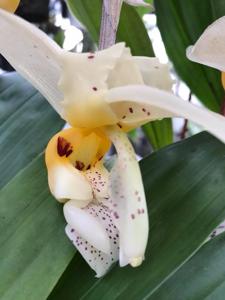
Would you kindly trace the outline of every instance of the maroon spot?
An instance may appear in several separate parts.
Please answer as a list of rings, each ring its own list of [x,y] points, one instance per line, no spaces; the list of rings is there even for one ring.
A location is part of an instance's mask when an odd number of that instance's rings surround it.
[[[114,212],[113,214],[116,219],[119,219],[119,216],[117,212]],[[110,225],[110,227],[111,227],[111,226]]]
[[[141,197],[138,197],[138,202],[141,202]]]
[[[146,109],[144,108],[141,109],[143,110],[141,111],[146,112]]]
[[[85,166],[83,162],[79,161],[76,161],[75,164],[75,168],[79,170],[83,170]]]
[[[135,195],[138,195],[138,191],[135,191]]]
[[[57,140],[57,152],[60,157],[64,156],[68,157],[73,151],[71,144],[64,138],[59,136]]]
[[[125,114],[122,118],[123,119],[125,119],[126,118]]]
[[[74,232],[74,229],[71,229],[71,233]]]
[[[93,59],[95,56],[93,54],[89,54],[91,55],[88,55],[88,59]]]
[[[145,211],[144,209],[141,209],[141,210],[142,215]]]
[[[148,117],[150,114],[150,112],[147,112]]]
[[[131,214],[131,218],[134,219],[135,219],[135,215],[133,214]]]
[[[97,87],[96,88],[95,86],[91,88],[95,91],[99,90],[97,88]]]
[[[133,108],[131,106],[129,109],[130,114],[131,113],[133,113]]]
[[[89,170],[91,167],[91,165],[89,164],[86,169],[87,170]]]
[[[119,123],[117,123],[117,126],[120,128],[122,128],[122,125]]]

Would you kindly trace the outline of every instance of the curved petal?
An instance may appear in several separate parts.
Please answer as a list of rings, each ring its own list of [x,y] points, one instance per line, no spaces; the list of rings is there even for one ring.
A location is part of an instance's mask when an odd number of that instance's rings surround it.
[[[82,201],[81,205],[87,205],[93,198],[92,188],[89,182],[85,176],[85,173],[80,171],[75,167],[70,160],[73,150],[72,145],[79,144],[82,137],[82,132],[73,128],[69,128],[62,131],[56,134],[50,141],[46,149],[45,155],[45,159],[48,171],[48,181],[51,192],[54,196],[57,199],[61,202],[64,202],[69,199],[79,200]],[[60,139],[62,139],[62,144],[59,143]]]
[[[162,119],[168,117],[182,117],[190,120],[201,126],[205,129],[224,142],[225,142],[225,118],[217,113],[212,112],[207,109],[198,107],[188,102],[182,100],[172,94],[158,89],[145,86],[129,86],[125,87],[121,87],[112,89],[108,92],[107,99],[108,102],[120,120],[120,127],[126,130],[139,126],[147,122],[158,119]],[[126,119],[122,117],[126,115]]]
[[[57,86],[61,71],[61,67],[59,61],[59,55],[61,52],[61,48],[44,33],[28,22],[19,17],[0,9],[0,52],[18,72],[32,84],[46,97],[49,102],[58,113],[61,114],[61,109],[60,102],[63,98],[62,94]]]
[[[218,69],[225,72],[225,30],[224,31],[225,25],[225,17],[222,17],[210,25],[203,33],[197,41],[195,45],[188,48],[186,53],[188,58],[193,61]]]
[[[0,0],[0,8],[10,12],[15,12],[15,11],[17,8],[19,4],[20,0]]]
[[[116,148],[118,158],[110,173],[109,182],[109,190],[111,205],[115,222],[119,230],[120,238],[120,265],[123,266],[129,263],[134,267],[135,267],[141,264],[143,260],[148,238],[148,216],[144,192],[140,170],[135,153],[125,133],[121,131],[117,131],[113,129],[105,129]]]
[[[69,201],[64,206],[64,214],[67,222],[66,233],[71,240],[92,269],[96,271],[98,277],[103,276],[109,268],[111,264],[118,260],[119,250],[118,240],[119,238],[118,231],[112,220],[110,213],[108,208],[102,204],[91,204],[82,209],[77,208],[75,201]]]
[[[95,198],[100,201],[103,200],[108,199],[109,196],[108,189],[109,172],[107,170],[104,166],[101,160],[95,165],[96,166],[85,172],[85,175],[92,187],[92,190]]]
[[[158,88],[164,90],[171,91],[173,82],[170,76],[168,64],[164,64],[160,63],[159,59],[154,57],[135,57],[131,57],[138,67],[140,71],[145,85]]]

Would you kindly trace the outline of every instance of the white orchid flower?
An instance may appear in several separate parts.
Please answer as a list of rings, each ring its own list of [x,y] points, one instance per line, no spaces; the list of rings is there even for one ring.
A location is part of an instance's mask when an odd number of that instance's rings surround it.
[[[221,17],[209,26],[203,33],[197,41],[195,45],[188,47],[187,52],[187,57],[191,60],[217,69],[222,71],[222,82],[224,89],[225,87],[225,33],[224,29],[225,25],[225,17]]]
[[[221,140],[225,142],[225,123],[222,116],[200,108],[181,100],[168,91],[172,88],[167,66],[160,64],[156,58],[138,57],[133,57],[123,43],[117,44],[108,49],[94,53],[75,54],[66,52],[54,43],[49,37],[32,25],[18,17],[4,11],[0,10],[0,51],[16,70],[35,86],[45,97],[62,118],[70,124],[71,128],[63,130],[56,134],[49,143],[46,150],[46,160],[50,190],[57,200],[64,203],[64,214],[67,222],[66,233],[91,267],[96,271],[98,277],[104,275],[114,261],[119,260],[121,267],[130,264],[135,267],[141,264],[143,260],[148,238],[148,216],[143,186],[140,172],[134,151],[125,133],[131,129],[153,120],[176,116],[187,118],[203,126]],[[115,146],[117,153],[117,160],[110,172],[106,170],[102,162],[102,158],[109,148],[112,141]]]

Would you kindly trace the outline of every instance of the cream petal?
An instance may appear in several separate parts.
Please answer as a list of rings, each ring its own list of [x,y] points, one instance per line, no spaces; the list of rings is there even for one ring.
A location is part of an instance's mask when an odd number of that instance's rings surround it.
[[[139,265],[143,260],[148,238],[148,216],[144,192],[140,170],[135,153],[125,133],[111,129],[105,129],[114,144],[118,155],[117,160],[110,173],[109,184],[109,192],[110,196],[112,213],[117,227],[118,227],[120,236],[120,246],[121,250],[120,257],[120,265],[123,266],[129,263],[133,266]]]
[[[210,25],[203,33],[197,41],[194,46],[190,46],[187,50],[187,57],[191,60],[220,70],[225,72],[225,29],[224,31],[225,25],[225,17],[222,17]]]
[[[82,172],[73,167],[70,163],[61,163],[57,162],[48,166],[48,180],[50,191],[59,202],[64,202],[69,199],[73,199],[80,202],[81,206],[87,205],[93,198],[92,189],[91,185]]]
[[[138,67],[140,71],[145,85],[158,88],[164,90],[171,91],[172,87],[173,81],[171,78],[169,70],[169,65],[160,63],[159,59],[154,57],[135,57],[131,57]]]
[[[189,119],[199,125],[224,142],[225,142],[225,118],[217,113],[212,112],[207,109],[198,107],[188,102],[184,101],[172,94],[158,89],[145,86],[129,86],[125,87],[120,87],[109,90],[107,97],[107,100],[114,112],[120,119],[120,123],[123,128],[128,130],[153,120],[166,118],[167,117],[181,117]],[[123,120],[123,115],[127,117]]]
[[[59,55],[62,49],[44,33],[28,22],[19,17],[0,9],[0,52],[18,72],[40,91],[46,98],[56,111],[61,114],[60,100],[62,100],[63,96],[57,85],[60,77],[61,69],[59,61]]]
[[[65,230],[68,237],[73,243],[74,245],[89,265],[96,273],[96,277],[98,278],[104,276],[114,262],[118,260],[118,256],[117,252],[112,251],[111,250],[112,254],[108,255],[94,247],[89,243],[81,236],[79,235],[75,229],[74,229],[69,225],[67,225]]]
[[[82,209],[76,207],[76,203],[73,201],[69,201],[64,206],[64,213],[66,220],[69,225],[66,230],[67,235],[73,242],[82,255],[89,264],[96,272],[98,277],[103,276],[111,264],[118,260],[119,252],[119,236],[117,228],[113,222],[109,209],[104,204],[91,204]]]
[[[99,162],[95,164],[95,166],[91,168],[91,169],[85,172],[85,175],[89,182],[92,187],[92,190],[94,194],[94,197],[100,201],[106,199],[108,199],[109,196],[108,191],[108,183],[109,173],[102,163],[102,161],[99,161]]]
[[[150,6],[150,4],[145,2],[146,1],[140,0],[125,0],[123,1],[130,5],[135,6]]]

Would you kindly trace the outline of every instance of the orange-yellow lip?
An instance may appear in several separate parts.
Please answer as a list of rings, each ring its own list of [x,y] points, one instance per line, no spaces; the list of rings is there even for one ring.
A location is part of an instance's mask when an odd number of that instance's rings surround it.
[[[1,8],[8,11],[14,13],[17,8],[20,2],[20,0],[0,0],[0,8]]]

